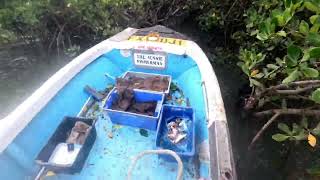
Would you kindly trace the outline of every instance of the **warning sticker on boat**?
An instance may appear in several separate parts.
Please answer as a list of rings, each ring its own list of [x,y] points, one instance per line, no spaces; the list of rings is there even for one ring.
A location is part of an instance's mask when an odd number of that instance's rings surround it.
[[[143,52],[142,52],[134,52],[133,55],[134,66],[151,69],[156,69],[161,70],[166,68],[167,58],[166,54],[164,53]]]

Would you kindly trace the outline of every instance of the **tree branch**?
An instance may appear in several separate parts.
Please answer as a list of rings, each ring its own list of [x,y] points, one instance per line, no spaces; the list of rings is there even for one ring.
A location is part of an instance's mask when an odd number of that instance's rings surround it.
[[[315,88],[316,88],[320,87],[320,84],[316,85],[310,85],[306,87],[302,88],[300,88],[293,90],[275,90],[275,93],[278,94],[285,94],[292,95],[297,94],[311,90]]]
[[[277,113],[288,115],[310,115],[308,116],[316,115],[320,116],[320,110],[301,109],[295,109],[291,108],[293,109],[273,109],[259,112],[255,113],[254,112],[254,116],[258,117],[270,115],[275,114],[279,114]]]
[[[252,140],[248,148],[249,150],[252,149],[252,148],[257,140],[258,140],[263,133],[271,124],[272,123],[278,118],[281,113],[277,112],[279,113],[274,114],[265,124],[259,131]]]
[[[284,98],[289,99],[302,100],[300,99],[308,101],[313,101],[309,98],[301,95],[287,95],[289,96],[284,96]]]
[[[317,87],[320,87],[320,80],[306,80],[304,81],[297,81],[286,84],[281,84],[264,89],[264,90],[257,94],[256,98],[259,98],[264,95],[268,93],[269,92],[274,92],[279,93],[279,92],[283,94],[290,94],[295,93],[295,94],[303,92]],[[280,90],[282,89],[291,87],[302,86],[307,86],[305,85],[309,85],[307,89],[301,88],[303,89],[289,90]]]
[[[296,81],[286,84],[282,84],[270,87],[271,88],[266,88],[269,89],[279,89],[286,88],[294,86],[310,85],[319,84],[320,84],[320,80],[305,80],[303,81]]]

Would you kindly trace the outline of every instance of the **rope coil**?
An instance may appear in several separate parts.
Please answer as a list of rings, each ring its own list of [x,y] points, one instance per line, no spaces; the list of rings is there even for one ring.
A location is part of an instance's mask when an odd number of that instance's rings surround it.
[[[182,180],[183,170],[183,164],[180,157],[174,152],[175,151],[165,149],[163,150],[147,150],[142,152],[133,158],[132,162],[129,168],[128,173],[127,180],[131,180],[132,174],[132,172],[138,160],[142,157],[146,155],[153,154],[159,154],[172,155],[170,156],[174,157],[178,164],[178,170],[176,178],[176,180]]]

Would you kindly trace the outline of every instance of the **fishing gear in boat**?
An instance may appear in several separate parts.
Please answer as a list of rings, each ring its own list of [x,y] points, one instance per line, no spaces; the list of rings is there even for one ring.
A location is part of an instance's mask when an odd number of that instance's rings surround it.
[[[146,155],[152,154],[163,155],[167,155],[171,156],[177,161],[178,165],[178,169],[177,173],[176,180],[182,180],[183,174],[183,164],[181,159],[177,153],[171,150],[163,149],[161,150],[147,150],[140,153],[138,155],[134,157],[132,161],[128,171],[127,180],[131,180],[132,178],[132,173],[136,164],[139,159]]]

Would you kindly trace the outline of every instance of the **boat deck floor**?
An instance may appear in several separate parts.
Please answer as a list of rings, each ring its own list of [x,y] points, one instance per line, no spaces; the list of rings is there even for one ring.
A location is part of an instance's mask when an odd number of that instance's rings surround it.
[[[155,148],[156,131],[151,131],[141,130],[137,128],[112,124],[108,116],[99,113],[97,123],[96,121],[97,137],[95,143],[90,153],[81,173],[72,175],[62,174],[50,177],[49,179],[106,179],[110,180],[117,179],[126,179],[129,167],[134,156],[145,150],[150,150]],[[161,180],[167,179],[165,180],[175,179],[177,172],[177,162],[168,162],[160,158],[156,155],[148,155],[139,160],[133,172],[132,179]],[[184,179],[195,179],[196,166],[192,159],[188,162],[184,162]]]

